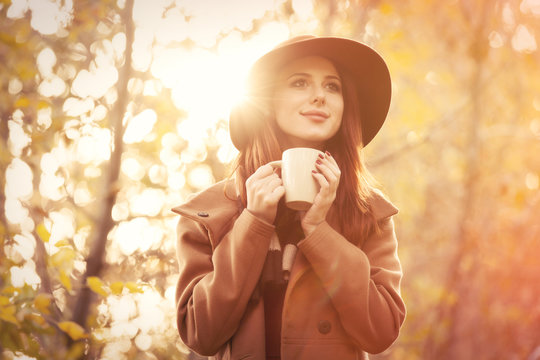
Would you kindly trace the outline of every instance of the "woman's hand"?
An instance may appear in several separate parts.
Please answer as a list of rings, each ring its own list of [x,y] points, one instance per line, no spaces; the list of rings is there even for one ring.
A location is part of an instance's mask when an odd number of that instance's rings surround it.
[[[246,180],[247,202],[247,208],[252,214],[269,223],[272,225],[275,219],[279,200],[285,193],[285,189],[280,178],[274,171],[271,165],[266,164],[260,167]]]
[[[313,176],[320,185],[320,191],[315,197],[313,205],[306,212],[300,212],[301,220],[301,225],[306,236],[307,236],[313,232],[317,226],[326,220],[327,213],[336,197],[337,190],[340,180],[341,172],[335,159],[331,156],[329,152],[326,152],[325,155],[320,155],[315,165],[317,170],[313,172]]]

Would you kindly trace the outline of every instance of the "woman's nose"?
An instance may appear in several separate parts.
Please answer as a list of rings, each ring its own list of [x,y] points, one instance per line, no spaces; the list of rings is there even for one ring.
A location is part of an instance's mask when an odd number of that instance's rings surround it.
[[[312,96],[312,101],[310,101],[314,104],[323,105],[326,103],[326,99],[325,94],[322,88],[317,88],[314,88]]]

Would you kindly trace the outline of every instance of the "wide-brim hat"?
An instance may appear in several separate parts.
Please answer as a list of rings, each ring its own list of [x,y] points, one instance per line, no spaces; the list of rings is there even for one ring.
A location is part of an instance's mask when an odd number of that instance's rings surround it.
[[[370,47],[357,41],[351,39],[335,37],[318,37],[306,35],[292,38],[282,43],[258,59],[254,64],[249,72],[247,86],[248,102],[257,103],[252,97],[260,96],[260,92],[284,65],[297,58],[308,56],[320,56],[328,59],[333,62],[337,69],[349,77],[356,88],[357,98],[361,115],[362,142],[364,147],[372,140],[379,131],[385,121],[390,104],[391,96],[391,81],[388,67],[380,55]],[[235,147],[241,151],[249,142],[256,128],[252,122],[256,114],[249,114],[250,110],[243,109],[241,104],[231,112],[229,123],[230,136]]]

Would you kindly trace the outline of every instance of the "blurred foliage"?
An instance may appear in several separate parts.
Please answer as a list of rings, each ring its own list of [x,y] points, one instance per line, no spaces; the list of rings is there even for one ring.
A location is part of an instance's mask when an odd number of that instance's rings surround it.
[[[128,10],[131,1],[76,1],[54,31],[36,30],[35,20],[45,16],[20,1],[1,0],[0,5],[0,138],[0,353],[2,358],[70,359],[85,358],[183,359],[193,357],[177,337],[172,297],[177,271],[174,249],[176,217],[168,210],[209,181],[217,181],[228,175],[228,166],[219,153],[229,142],[222,139],[227,119],[215,118],[200,140],[181,133],[190,111],[175,104],[173,90],[155,76],[151,65],[162,47],[213,51],[234,31],[247,40],[258,34],[266,22],[286,24],[291,36],[305,32],[352,37],[375,47],[387,61],[393,78],[393,99],[388,120],[379,135],[366,150],[368,164],[400,211],[396,224],[404,273],[403,292],[409,312],[399,341],[374,359],[538,359],[540,350],[540,278],[537,268],[540,245],[540,156],[540,20],[538,1],[437,1],[325,0],[276,2],[274,11],[264,11],[251,18],[250,25],[221,29],[214,44],[200,44],[188,37],[167,40],[145,39],[140,24]],[[150,6],[164,25],[173,13],[189,20],[191,15],[188,3],[165,0]],[[142,61],[132,43],[147,41],[149,61]],[[138,122],[152,125],[138,137],[129,131]],[[150,2],[137,0],[134,7]]]

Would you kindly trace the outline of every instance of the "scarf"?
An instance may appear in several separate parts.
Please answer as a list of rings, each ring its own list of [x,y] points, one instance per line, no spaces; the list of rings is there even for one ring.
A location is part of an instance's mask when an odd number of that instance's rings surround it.
[[[299,212],[286,208],[283,201],[280,201],[275,222],[276,230],[272,236],[258,286],[254,293],[254,299],[258,299],[261,293],[262,288],[268,284],[278,285],[287,283],[297,251],[297,242],[304,238],[304,234],[300,224]]]

